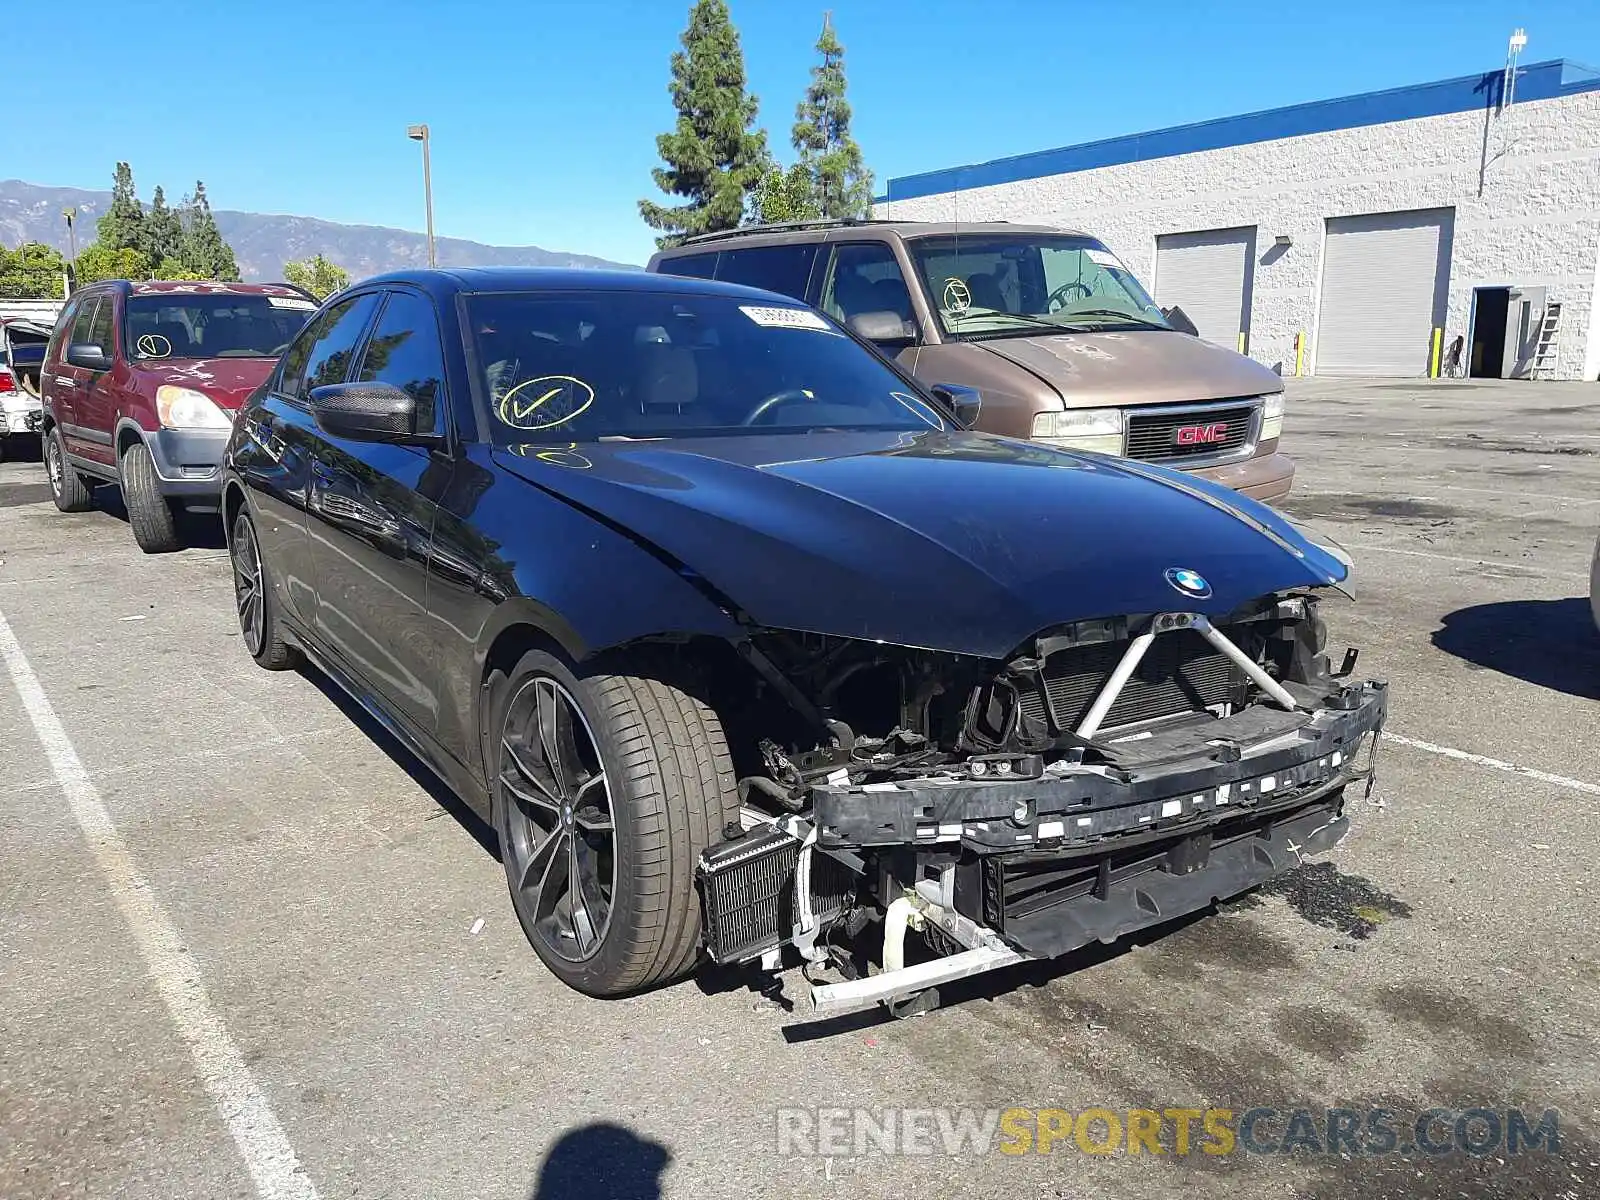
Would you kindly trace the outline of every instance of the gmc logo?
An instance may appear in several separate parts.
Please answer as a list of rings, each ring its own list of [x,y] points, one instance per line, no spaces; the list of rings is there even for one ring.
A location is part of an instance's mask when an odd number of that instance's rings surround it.
[[[1184,446],[1214,444],[1224,440],[1228,429],[1228,424],[1219,422],[1203,425],[1184,426],[1177,428],[1174,435],[1175,445]]]

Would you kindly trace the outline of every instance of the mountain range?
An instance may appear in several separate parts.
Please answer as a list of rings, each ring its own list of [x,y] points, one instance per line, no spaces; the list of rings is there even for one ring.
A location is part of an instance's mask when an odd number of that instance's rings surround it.
[[[244,280],[281,280],[283,263],[320,254],[347,270],[353,281],[390,270],[427,265],[427,241],[423,233],[377,226],[343,224],[309,217],[215,209],[214,214],[221,233],[232,246]],[[79,248],[93,241],[97,218],[109,207],[111,192],[37,185],[15,180],[0,180],[0,244],[12,249],[24,241],[44,242],[67,252],[68,241],[62,209],[77,205],[76,229]],[[458,238],[436,237],[436,255],[439,266],[473,266],[496,265],[608,268],[628,266],[596,257],[530,246],[494,246]]]

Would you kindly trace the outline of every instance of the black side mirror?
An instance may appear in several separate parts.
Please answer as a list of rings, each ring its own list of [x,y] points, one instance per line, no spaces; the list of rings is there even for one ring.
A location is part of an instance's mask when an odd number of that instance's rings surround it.
[[[309,396],[312,412],[318,426],[330,436],[365,442],[432,445],[440,439],[434,433],[417,433],[415,399],[407,392],[391,384],[368,382],[323,385],[312,389]]]
[[[1198,329],[1184,311],[1177,305],[1161,310],[1168,323],[1177,331],[1194,336],[1199,336]]]
[[[896,313],[885,310],[860,313],[848,319],[847,325],[857,336],[881,346],[904,346],[916,342],[916,330],[914,324],[903,319]]]
[[[946,383],[932,384],[930,390],[952,410],[960,421],[969,426],[975,425],[981,410],[981,396],[978,389],[964,385]]]
[[[112,370],[113,363],[101,345],[88,343],[76,343],[68,345],[65,360],[69,365],[93,371],[102,372]]]

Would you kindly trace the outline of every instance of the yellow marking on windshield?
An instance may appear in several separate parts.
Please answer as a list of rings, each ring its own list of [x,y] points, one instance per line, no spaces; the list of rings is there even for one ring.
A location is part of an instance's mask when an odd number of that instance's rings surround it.
[[[595,390],[583,380],[563,375],[550,375],[526,381],[508,390],[497,402],[496,411],[500,421],[513,428],[526,431],[536,431],[554,428],[580,415],[595,401]]]

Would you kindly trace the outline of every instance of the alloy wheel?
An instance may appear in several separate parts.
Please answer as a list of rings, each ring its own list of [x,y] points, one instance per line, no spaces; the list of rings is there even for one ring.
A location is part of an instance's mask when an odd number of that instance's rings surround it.
[[[48,481],[53,496],[59,498],[61,494],[62,482],[62,465],[60,451],[55,439],[52,435],[46,439],[45,456]]]
[[[508,857],[512,884],[531,918],[532,931],[544,948],[566,961],[584,962],[599,952],[609,926],[616,888],[616,832],[607,781],[594,735],[577,701],[559,681],[543,674],[528,678],[509,703],[501,733],[499,782],[508,838],[503,851]]]
[[[263,593],[264,579],[258,547],[252,524],[242,513],[234,525],[231,552],[236,598],[236,607],[247,648],[252,655],[259,655],[265,639],[265,603]]]

